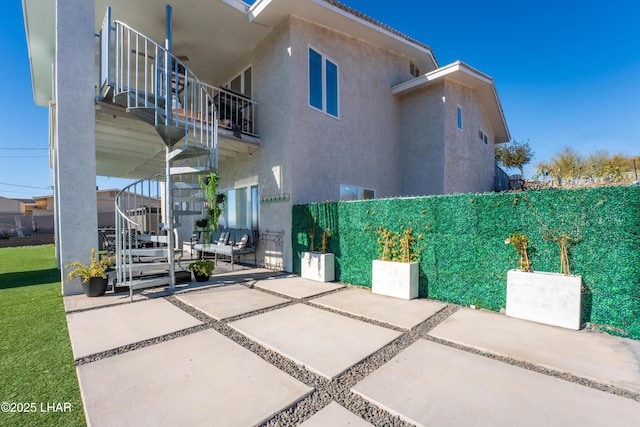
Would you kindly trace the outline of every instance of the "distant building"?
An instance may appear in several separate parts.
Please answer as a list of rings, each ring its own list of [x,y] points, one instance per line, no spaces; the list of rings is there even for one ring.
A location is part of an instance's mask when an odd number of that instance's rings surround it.
[[[53,194],[45,196],[37,196],[32,199],[15,199],[0,197],[0,234],[5,234],[11,236],[29,236],[35,233],[44,234],[55,234],[54,214],[55,210],[55,202]],[[115,198],[120,190],[116,189],[109,189],[96,191],[97,201],[97,219],[99,228],[114,228],[115,220]]]
[[[32,232],[31,219],[26,213],[25,206],[25,201],[7,198],[0,196],[0,235],[18,236],[31,235]]]

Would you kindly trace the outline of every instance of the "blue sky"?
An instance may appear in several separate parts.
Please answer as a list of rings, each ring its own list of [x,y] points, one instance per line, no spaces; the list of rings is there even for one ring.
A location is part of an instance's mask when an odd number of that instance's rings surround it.
[[[533,164],[546,160],[565,146],[571,146],[586,154],[598,149],[640,156],[640,6],[638,0],[580,1],[541,0],[534,2],[460,0],[456,2],[393,2],[377,0],[342,0],[348,5],[430,46],[441,66],[460,60],[494,78],[512,138],[529,143],[536,155]],[[0,73],[0,196],[18,198],[49,194],[51,184],[47,153],[48,135],[48,110],[34,105],[21,4],[18,0],[4,2],[0,22],[0,47],[5,59]],[[119,187],[121,180],[100,178],[97,183],[102,189]],[[531,166],[525,170],[529,176],[534,172]]]

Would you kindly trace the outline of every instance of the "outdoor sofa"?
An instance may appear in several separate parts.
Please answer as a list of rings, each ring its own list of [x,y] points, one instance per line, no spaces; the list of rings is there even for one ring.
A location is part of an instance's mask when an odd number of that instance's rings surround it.
[[[230,257],[232,269],[234,269],[234,258],[239,255],[254,254],[254,264],[257,264],[256,247],[256,242],[257,236],[255,231],[248,229],[225,228],[220,230],[216,233],[212,233],[211,239],[211,243],[206,244],[200,243],[194,245],[193,249],[200,252],[214,255],[216,262],[219,256],[226,256]]]

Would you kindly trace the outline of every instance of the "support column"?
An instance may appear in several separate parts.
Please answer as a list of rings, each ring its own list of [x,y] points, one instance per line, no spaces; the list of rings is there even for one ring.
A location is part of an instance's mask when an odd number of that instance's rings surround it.
[[[55,168],[56,226],[63,296],[82,292],[79,278],[67,283],[66,278],[68,270],[64,266],[73,261],[89,263],[91,248],[98,250],[95,139],[95,51],[94,26],[95,2],[83,0],[56,0],[56,54],[54,68],[55,130]]]

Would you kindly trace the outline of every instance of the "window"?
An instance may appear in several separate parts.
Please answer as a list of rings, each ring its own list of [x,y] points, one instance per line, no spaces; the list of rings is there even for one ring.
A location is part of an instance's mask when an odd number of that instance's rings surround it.
[[[250,66],[246,70],[236,76],[227,84],[224,87],[229,89],[234,92],[242,94],[250,98],[252,97],[252,70]]]
[[[309,47],[309,105],[315,108],[335,117],[339,117],[339,68],[337,64],[322,54]]]
[[[259,199],[258,186],[253,186],[249,187],[244,187],[233,189],[229,189],[224,192],[226,196],[226,202],[225,209],[220,218],[220,225],[229,228],[237,228],[258,229],[258,217]]]
[[[479,137],[480,141],[486,143],[484,144],[488,144],[488,136],[481,130],[479,130]]]
[[[457,108],[457,128],[461,130],[463,129],[463,122],[462,109],[459,105]]]
[[[373,199],[375,196],[375,190],[366,189],[359,187],[354,186],[340,185],[340,201],[362,200]]]
[[[415,63],[411,62],[410,65],[410,74],[414,77],[418,77],[420,74],[420,70]]]

